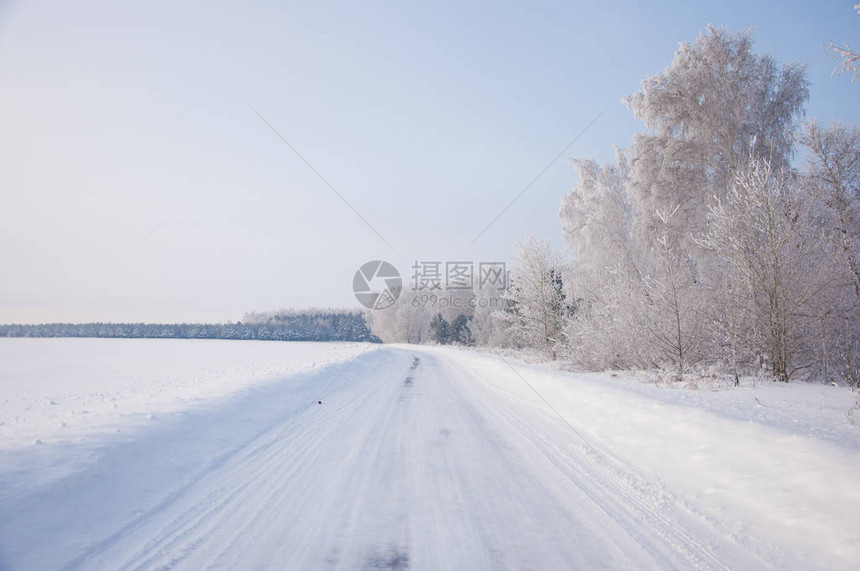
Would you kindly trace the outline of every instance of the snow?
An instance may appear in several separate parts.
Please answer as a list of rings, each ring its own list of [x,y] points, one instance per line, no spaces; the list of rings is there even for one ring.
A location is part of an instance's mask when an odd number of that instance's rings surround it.
[[[860,522],[860,494],[854,481],[860,470],[860,432],[845,417],[856,396],[843,387],[771,383],[721,390],[672,389],[652,384],[646,375],[576,374],[483,352],[440,347],[211,341],[0,340],[4,366],[0,462],[0,568],[339,568],[432,569],[443,568],[857,568],[860,555],[852,534]],[[88,421],[57,427],[62,415],[89,409]]]
[[[251,342],[222,340],[126,339],[89,339],[67,338],[46,339],[0,338],[0,386],[4,387],[0,405],[0,449],[18,448],[40,440],[44,443],[121,430],[142,419],[157,419],[160,414],[188,409],[204,401],[226,396],[258,384],[353,357],[365,349],[363,344]]]
[[[860,548],[856,541],[856,530],[860,521],[860,491],[855,480],[860,471],[860,430],[848,420],[847,414],[857,403],[857,394],[844,387],[814,384],[764,382],[737,388],[694,390],[654,385],[650,375],[587,374],[561,372],[544,366],[527,364],[505,357],[582,435],[606,457],[671,491],[686,508],[704,516],[739,543],[767,555],[768,563],[781,568],[850,567],[860,563]],[[512,383],[498,355],[474,355],[460,358],[485,372],[480,377],[493,391],[528,400],[530,389],[521,381]]]

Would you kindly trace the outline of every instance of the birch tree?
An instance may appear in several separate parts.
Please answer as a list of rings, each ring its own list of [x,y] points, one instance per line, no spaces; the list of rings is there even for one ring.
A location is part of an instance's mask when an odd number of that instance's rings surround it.
[[[838,244],[846,273],[853,289],[856,315],[860,324],[860,263],[858,256],[860,233],[860,127],[849,128],[838,122],[824,129],[814,121],[806,125],[802,140],[812,153],[809,159],[808,173],[820,194],[822,205],[830,211],[835,239]]]
[[[635,116],[645,122],[647,130],[635,135],[631,152],[631,172],[634,195],[642,208],[642,232],[647,236],[651,227],[659,224],[657,212],[679,211],[671,231],[688,244],[693,240],[688,229],[703,227],[710,197],[723,195],[732,184],[736,173],[750,156],[767,158],[777,168],[787,167],[793,151],[794,130],[808,96],[805,67],[795,64],[779,65],[772,57],[753,53],[751,32],[734,33],[711,26],[693,43],[682,43],[667,70],[643,80],[641,90],[624,100]]]
[[[812,215],[811,206],[800,192],[798,183],[785,171],[776,171],[766,159],[752,158],[744,169],[735,176],[735,181],[725,199],[716,199],[710,210],[711,217],[706,234],[699,244],[712,251],[727,263],[743,293],[738,298],[752,318],[749,324],[764,364],[775,379],[787,382],[793,373],[810,365],[803,357],[803,335],[805,326],[815,313],[816,296],[823,293],[830,284],[827,260],[821,257],[823,240]]]
[[[801,141],[810,151],[806,174],[810,192],[823,212],[823,221],[832,243],[834,253],[839,262],[839,272],[843,279],[842,291],[829,299],[832,306],[827,323],[821,323],[822,335],[829,340],[819,348],[825,365],[838,368],[840,376],[847,377],[854,386],[860,385],[860,127],[850,128],[836,121],[827,129],[814,122],[806,124]]]
[[[518,246],[509,290],[506,294],[510,310],[504,315],[511,325],[511,330],[524,344],[538,349],[554,360],[557,356],[557,346],[562,340],[562,324],[565,311],[565,297],[559,280],[561,275],[562,265],[547,240],[537,240],[530,236]]]

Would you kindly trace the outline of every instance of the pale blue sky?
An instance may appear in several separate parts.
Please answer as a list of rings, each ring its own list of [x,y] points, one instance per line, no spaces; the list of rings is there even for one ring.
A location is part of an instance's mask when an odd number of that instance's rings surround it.
[[[710,23],[736,30],[754,27],[756,48],[783,61],[807,62],[811,84],[808,117],[860,122],[860,88],[845,77],[830,77],[834,64],[823,47],[830,39],[860,45],[860,19],[849,0],[819,2],[658,2],[434,3],[260,2],[245,6],[225,2],[173,3],[64,2],[8,3],[0,10],[2,200],[0,236],[0,322],[120,320],[236,320],[246,311],[305,306],[357,306],[350,289],[355,268],[368,259],[387,258],[406,274],[414,259],[497,261],[510,257],[513,243],[529,233],[563,247],[557,216],[560,197],[576,183],[575,171],[562,158],[467,252],[465,246],[597,113],[607,112],[565,155],[608,160],[641,127],[619,100],[636,90],[641,79],[668,66],[680,41],[691,41]],[[391,251],[256,117],[255,108],[397,249]]]

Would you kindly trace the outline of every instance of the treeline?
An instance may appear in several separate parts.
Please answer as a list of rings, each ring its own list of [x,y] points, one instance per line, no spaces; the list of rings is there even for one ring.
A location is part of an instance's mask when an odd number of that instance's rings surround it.
[[[506,326],[497,316],[504,308],[507,302],[505,292],[492,288],[478,289],[463,289],[432,293],[424,291],[404,291],[393,306],[384,310],[367,311],[366,316],[372,332],[384,342],[425,343],[468,345],[496,345],[503,344],[507,335]]]
[[[275,312],[267,314],[250,314],[243,322],[216,324],[197,323],[165,324],[131,323],[87,323],[81,324],[59,323],[28,325],[14,324],[0,326],[0,337],[74,337],[206,339],[304,341],[380,342],[378,338],[371,333],[361,312],[328,311],[324,312]]]
[[[562,200],[560,219],[567,250],[564,260],[551,255],[546,244],[528,241],[522,246],[512,275],[522,290],[513,294],[526,319],[512,319],[517,342],[541,348],[550,356],[559,355],[589,369],[626,368],[666,369],[680,379],[688,373],[711,372],[734,377],[763,374],[780,381],[804,378],[860,384],[860,129],[836,122],[827,127],[803,118],[809,87],[804,66],[781,63],[752,51],[751,35],[711,28],[694,43],[683,43],[668,69],[643,81],[641,90],[624,101],[646,127],[609,165],[586,159],[573,160],[581,182]],[[564,288],[554,288],[554,276],[564,274]],[[803,164],[793,162],[799,149],[803,151]]]
[[[670,66],[643,81],[640,90],[623,101],[646,127],[606,165],[591,159],[572,160],[581,180],[562,200],[559,217],[566,248],[564,255],[553,253],[548,242],[528,239],[518,247],[502,306],[442,311],[448,325],[464,313],[472,340],[479,344],[528,348],[591,370],[644,368],[671,371],[678,380],[691,372],[731,376],[766,375],[780,381],[804,378],[860,384],[860,128],[836,122],[827,127],[805,117],[804,107],[809,95],[805,66],[781,63],[753,51],[751,34],[710,28],[693,43],[682,43]],[[447,326],[432,312],[401,302],[390,313],[371,316],[372,330],[382,338],[437,343]],[[794,162],[802,150],[802,164]]]

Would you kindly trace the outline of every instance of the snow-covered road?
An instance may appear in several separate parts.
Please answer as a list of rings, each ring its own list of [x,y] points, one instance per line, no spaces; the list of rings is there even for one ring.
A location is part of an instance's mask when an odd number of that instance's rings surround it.
[[[499,357],[445,348],[380,347],[306,375],[300,386],[272,383],[254,393],[238,396],[222,408],[181,415],[160,429],[105,448],[85,467],[45,485],[27,488],[8,475],[4,489],[18,489],[0,498],[1,568],[137,569],[174,568],[368,569],[773,568],[820,566],[851,567],[858,553],[835,545],[795,544],[792,536],[754,527],[763,515],[736,509],[727,516],[626,459],[637,457],[601,438],[561,398],[530,368],[511,367]],[[845,513],[857,506],[856,492],[842,491]],[[564,416],[564,420],[529,387],[535,385]],[[608,407],[622,401],[611,387],[605,394]],[[856,525],[856,513],[832,525]],[[757,460],[750,458],[746,469],[755,476]],[[848,455],[847,467],[858,466],[856,453]],[[668,405],[663,413],[668,422],[677,411]],[[804,503],[807,497],[785,499]]]

